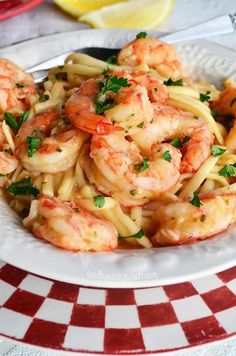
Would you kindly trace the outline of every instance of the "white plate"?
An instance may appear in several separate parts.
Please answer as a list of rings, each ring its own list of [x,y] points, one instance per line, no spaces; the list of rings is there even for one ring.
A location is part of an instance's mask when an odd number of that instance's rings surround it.
[[[120,250],[110,253],[73,253],[62,250],[35,238],[23,228],[18,218],[4,202],[0,202],[0,217],[1,235],[0,258],[13,265],[39,275],[71,283],[101,287],[143,287],[170,284],[189,280],[220,271],[233,266],[236,262],[236,235],[233,230],[221,234],[211,239],[190,245],[144,250]],[[36,39],[22,43],[0,50],[0,57],[5,57],[13,60],[23,67],[29,67],[59,54],[82,47],[97,46],[119,48],[133,38],[138,31],[114,30],[87,30],[69,32]],[[236,77],[236,53],[206,41],[195,41],[177,45],[179,54],[188,74],[195,79],[204,77],[213,83],[219,86],[226,77]]]

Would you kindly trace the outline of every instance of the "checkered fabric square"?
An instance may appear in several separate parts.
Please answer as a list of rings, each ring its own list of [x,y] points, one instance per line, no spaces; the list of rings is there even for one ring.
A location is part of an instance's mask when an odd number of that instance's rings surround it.
[[[78,286],[51,280],[33,275],[4,263],[0,262],[0,334],[30,344],[60,350],[69,350],[77,352],[91,352],[103,354],[146,353],[177,349],[217,340],[236,333],[236,268],[193,281],[169,286],[140,289],[102,289]]]

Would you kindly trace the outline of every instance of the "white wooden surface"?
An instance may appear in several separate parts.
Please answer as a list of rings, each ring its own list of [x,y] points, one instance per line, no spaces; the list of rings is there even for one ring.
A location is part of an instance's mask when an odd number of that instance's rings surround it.
[[[14,43],[36,37],[54,33],[68,31],[77,29],[88,28],[86,24],[79,23],[73,18],[65,14],[53,4],[53,0],[47,0],[37,8],[29,12],[8,20],[4,22],[0,23],[0,47],[6,46]],[[236,13],[236,0],[175,0],[175,6],[168,20],[159,30],[163,32],[171,32],[220,15],[228,13]],[[229,341],[214,345],[206,346],[197,350],[187,350],[174,354],[181,356],[236,356],[236,341]],[[13,344],[0,341],[0,355],[15,356],[54,356],[59,353],[36,351],[28,347],[15,346]],[[210,37],[209,40],[230,48],[236,50],[236,33],[227,35]]]

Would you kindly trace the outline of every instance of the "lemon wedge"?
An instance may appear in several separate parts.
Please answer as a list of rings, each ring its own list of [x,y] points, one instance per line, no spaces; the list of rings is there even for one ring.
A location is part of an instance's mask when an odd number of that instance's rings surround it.
[[[174,0],[128,0],[130,1],[121,2],[108,6],[106,6],[98,10],[90,12],[81,16],[78,20],[89,23],[92,26],[96,28],[136,28],[151,29],[156,28],[162,24],[168,16],[174,4]]]
[[[117,3],[117,2],[121,2],[123,0],[54,0],[56,4],[69,14],[73,16],[78,17],[81,15],[90,11],[93,11],[105,6]]]

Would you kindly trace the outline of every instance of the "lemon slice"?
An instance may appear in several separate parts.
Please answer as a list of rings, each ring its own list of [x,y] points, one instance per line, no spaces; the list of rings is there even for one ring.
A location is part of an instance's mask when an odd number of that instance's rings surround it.
[[[131,0],[122,2],[112,5],[104,7],[99,10],[90,12],[81,16],[78,20],[86,22],[96,28],[137,28],[150,29],[158,27],[159,25],[163,23],[169,14],[173,6],[174,0]]]
[[[54,0],[57,5],[67,12],[73,16],[78,17],[81,15],[90,11],[93,11],[101,8],[101,7],[117,3],[117,2],[121,2],[123,0]]]

